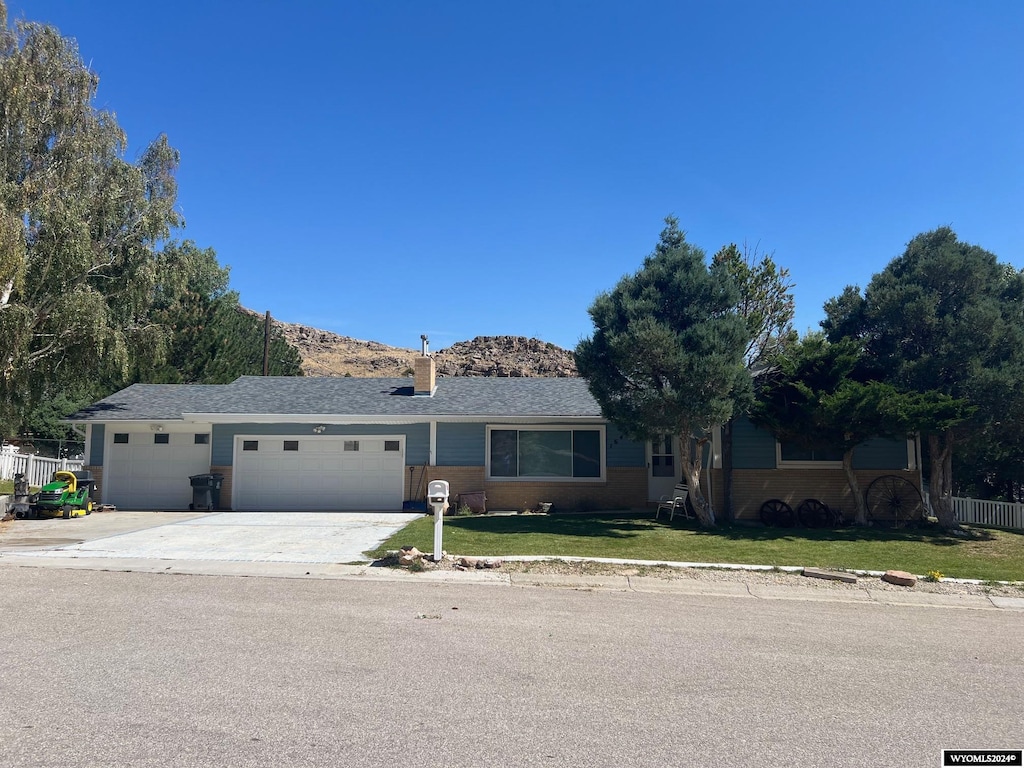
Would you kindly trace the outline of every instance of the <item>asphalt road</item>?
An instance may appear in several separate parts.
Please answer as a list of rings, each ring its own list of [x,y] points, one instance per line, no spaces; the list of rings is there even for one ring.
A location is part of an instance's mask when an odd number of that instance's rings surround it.
[[[1024,614],[1018,612],[807,601],[760,601],[723,597],[469,585],[190,576],[0,567],[0,708],[0,765],[7,766],[495,766],[938,766],[942,748],[1024,747]]]

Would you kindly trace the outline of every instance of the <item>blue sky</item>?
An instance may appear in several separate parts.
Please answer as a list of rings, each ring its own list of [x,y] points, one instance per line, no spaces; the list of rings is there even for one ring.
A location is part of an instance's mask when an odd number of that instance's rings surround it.
[[[586,310],[595,296],[638,267],[654,246],[666,215],[676,214],[691,241],[711,253],[730,241],[755,246],[789,269],[796,286],[797,330],[817,329],[824,301],[848,284],[865,284],[916,234],[943,224],[1021,268],[1024,264],[1024,3],[1017,0],[973,2],[522,2],[182,2],[8,0],[9,15],[53,24],[78,42],[82,56],[101,77],[98,104],[115,112],[129,139],[132,160],[161,132],[180,150],[179,206],[188,224],[181,236],[216,250],[245,306],[281,319],[411,348],[427,333],[435,350],[477,335],[527,334],[570,348],[593,330]]]

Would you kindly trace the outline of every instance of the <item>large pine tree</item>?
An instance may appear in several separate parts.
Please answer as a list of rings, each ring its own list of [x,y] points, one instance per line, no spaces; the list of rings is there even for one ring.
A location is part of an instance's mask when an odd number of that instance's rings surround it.
[[[669,216],[656,248],[636,274],[624,277],[612,291],[599,295],[589,310],[594,326],[593,336],[580,342],[576,350],[577,366],[606,417],[635,439],[649,439],[659,434],[674,434],[680,438],[682,467],[697,517],[705,527],[715,525],[715,514],[700,488],[703,447],[710,438],[712,429],[730,419],[737,401],[749,397],[750,379],[743,362],[749,336],[744,319],[735,311],[740,295],[722,263],[708,265],[704,251],[688,243],[675,218]]]

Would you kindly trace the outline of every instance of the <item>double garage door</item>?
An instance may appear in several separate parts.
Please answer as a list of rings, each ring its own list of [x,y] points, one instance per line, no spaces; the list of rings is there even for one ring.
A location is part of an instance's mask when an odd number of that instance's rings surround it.
[[[401,510],[404,496],[405,440],[404,436],[277,436],[248,435],[235,437],[233,478],[234,492],[234,508],[240,510],[291,511],[343,510]]]

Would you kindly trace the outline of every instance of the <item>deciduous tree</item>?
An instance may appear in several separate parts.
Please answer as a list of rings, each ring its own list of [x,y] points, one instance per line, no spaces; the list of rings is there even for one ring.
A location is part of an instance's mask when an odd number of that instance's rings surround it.
[[[112,114],[94,107],[98,78],[81,60],[75,43],[49,26],[21,20],[9,28],[4,5],[0,2],[0,303],[0,401],[6,405],[6,423],[17,419],[17,404],[43,388],[101,375],[105,369],[125,370],[130,359],[159,358],[167,332],[148,317],[159,269],[159,245],[182,220],[175,211],[177,153],[162,136],[149,146],[136,164],[125,159],[126,138]]]
[[[713,263],[721,265],[737,286],[740,295],[735,309],[745,322],[749,339],[744,354],[744,363],[752,376],[765,366],[767,360],[781,352],[787,344],[793,343],[797,337],[792,325],[795,307],[789,271],[776,265],[772,254],[759,255],[756,247],[750,250],[745,244],[742,250],[733,243],[714,254]],[[722,424],[722,456],[724,513],[731,521],[733,513],[733,419]]]

